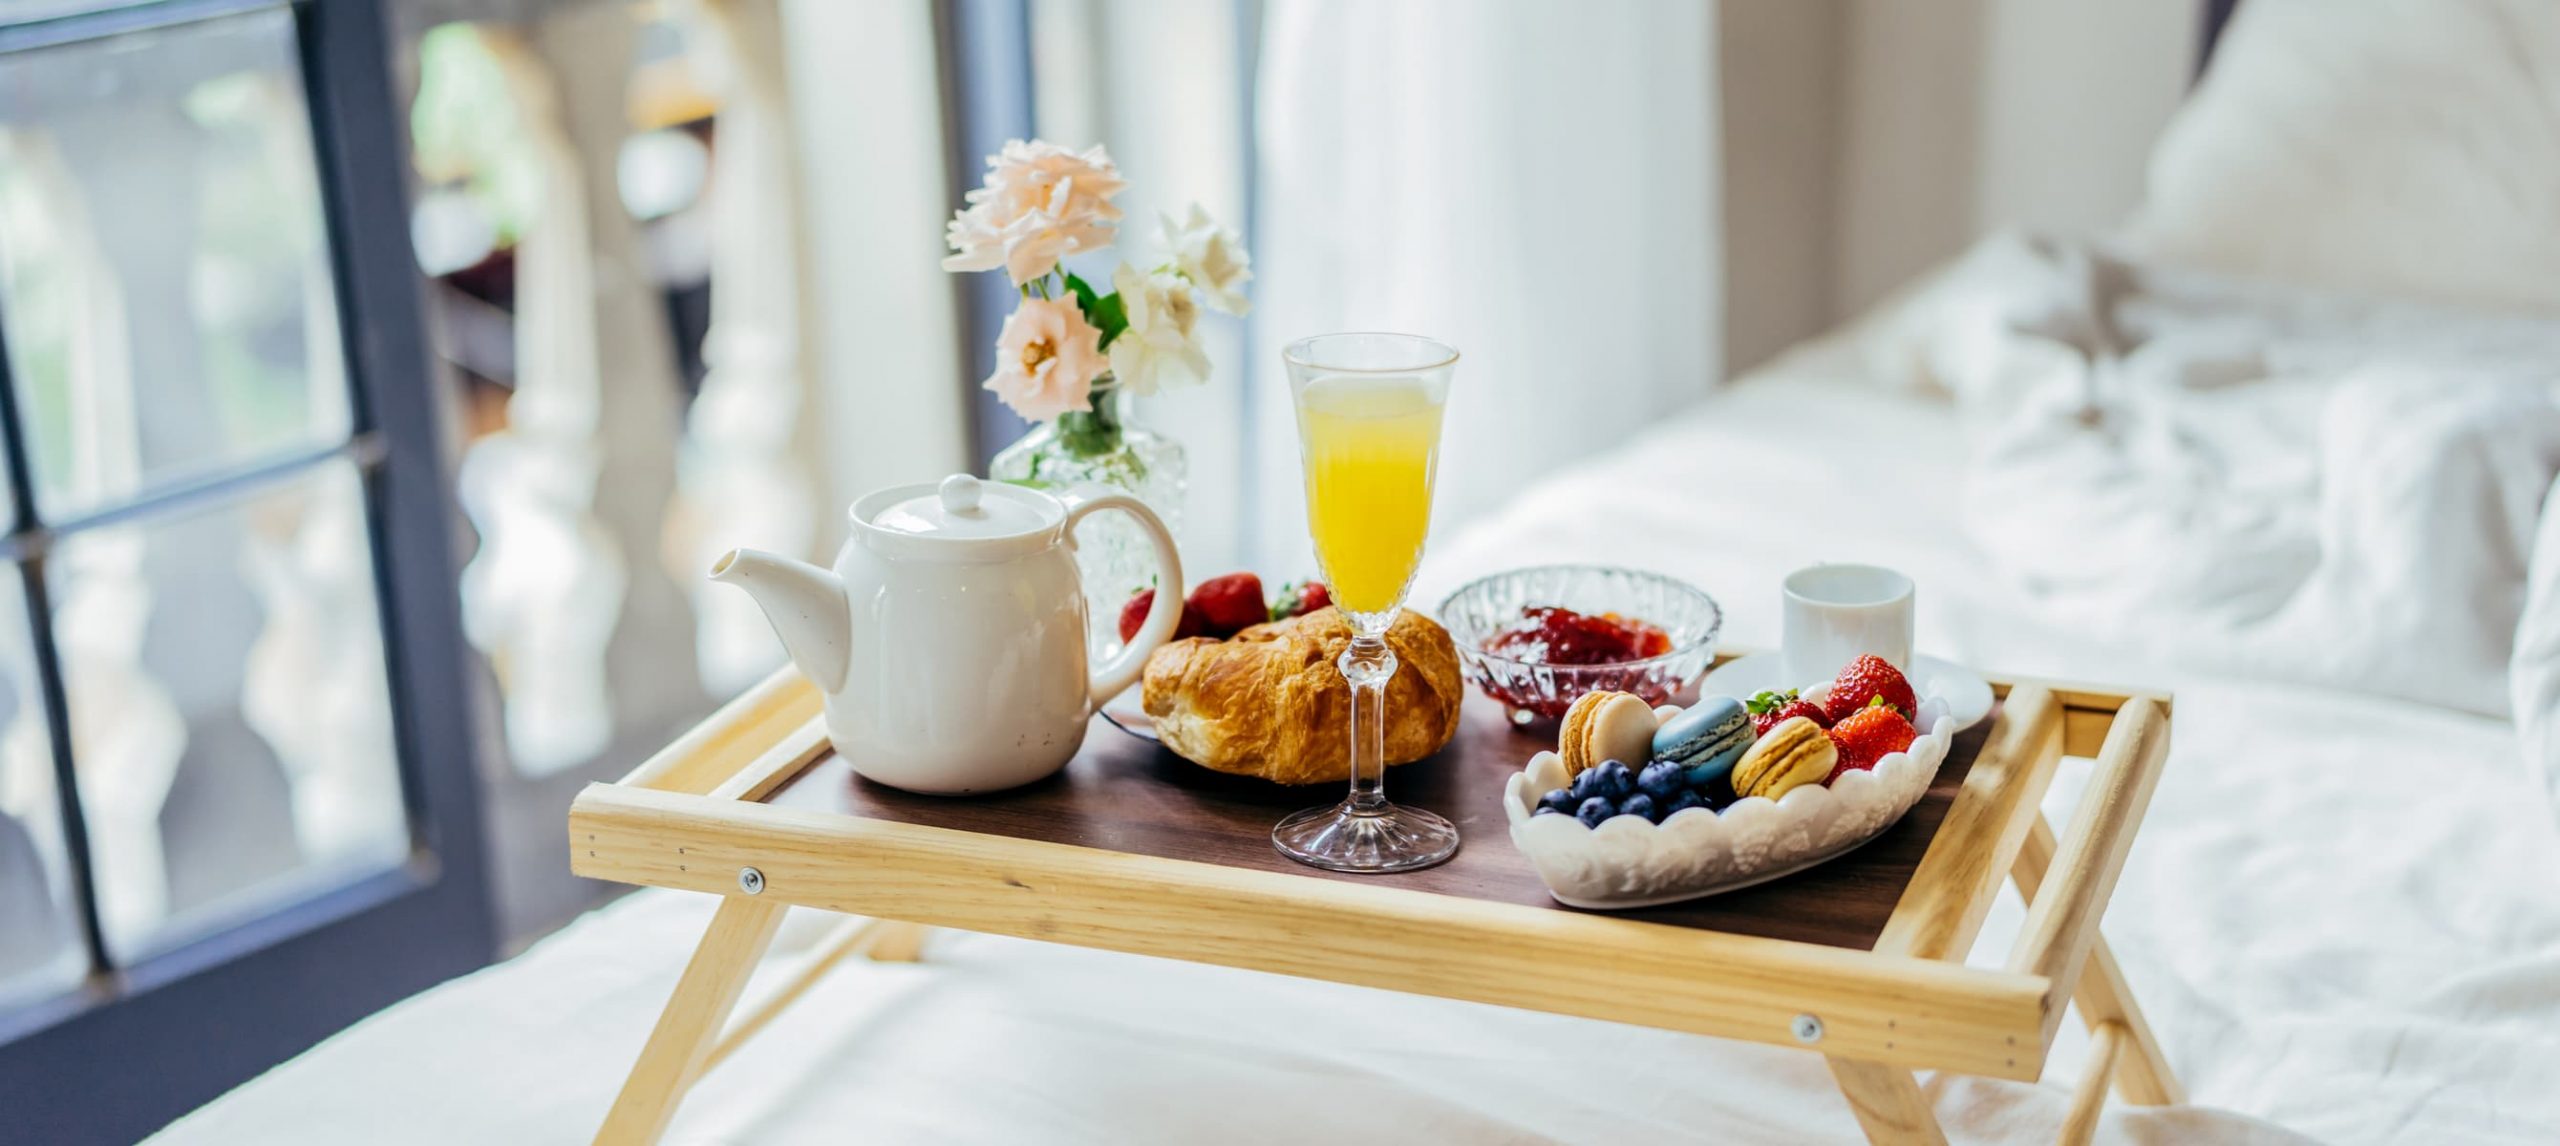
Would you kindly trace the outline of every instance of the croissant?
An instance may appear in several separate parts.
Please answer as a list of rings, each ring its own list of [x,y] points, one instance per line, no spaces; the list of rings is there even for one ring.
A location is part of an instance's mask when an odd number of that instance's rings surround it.
[[[1213,770],[1292,784],[1345,781],[1349,775],[1349,687],[1335,664],[1353,636],[1350,624],[1337,608],[1248,628],[1228,641],[1194,638],[1161,646],[1146,661],[1142,702],[1162,742],[1180,755]],[[1431,619],[1407,610],[1390,627],[1385,639],[1401,664],[1387,686],[1385,746],[1389,764],[1409,763],[1439,751],[1456,733],[1464,686],[1456,651],[1446,631]]]

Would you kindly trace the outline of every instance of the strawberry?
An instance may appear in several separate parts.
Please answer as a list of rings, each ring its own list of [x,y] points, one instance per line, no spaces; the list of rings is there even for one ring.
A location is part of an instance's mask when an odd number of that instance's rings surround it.
[[[1206,634],[1223,640],[1255,624],[1263,623],[1269,619],[1263,589],[1258,577],[1250,572],[1239,572],[1209,579],[1195,586],[1188,597],[1188,604],[1198,609],[1206,625]]]
[[[1781,691],[1761,691],[1745,702],[1757,735],[1766,735],[1771,728],[1788,719],[1800,716],[1810,719],[1818,726],[1827,727],[1832,721],[1822,708],[1811,701],[1799,698],[1796,689]]]
[[[1331,605],[1328,587],[1324,583],[1312,580],[1304,583],[1285,585],[1271,607],[1268,619],[1278,621],[1315,612]]]
[[[1862,655],[1844,666],[1834,681],[1826,701],[1826,707],[1835,723],[1867,707],[1878,698],[1908,721],[1916,717],[1918,701],[1907,679],[1887,661],[1873,655]]]
[[[1132,640],[1143,624],[1155,600],[1156,590],[1152,586],[1135,594],[1124,604],[1117,621],[1117,630],[1119,638],[1124,644]]]
[[[1117,625],[1119,637],[1125,643],[1131,641],[1142,626],[1154,602],[1156,589],[1148,588],[1134,595],[1122,608]],[[1206,623],[1198,610],[1186,601],[1175,630],[1168,640],[1176,640],[1205,635]]]
[[[1909,749],[1917,734],[1916,729],[1880,697],[1876,701],[1835,723],[1828,733],[1836,749],[1839,761],[1829,779],[1835,779],[1846,771],[1872,769],[1884,755]]]

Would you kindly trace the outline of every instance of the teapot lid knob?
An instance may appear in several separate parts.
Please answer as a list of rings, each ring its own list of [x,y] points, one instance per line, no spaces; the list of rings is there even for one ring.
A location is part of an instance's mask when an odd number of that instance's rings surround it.
[[[941,504],[945,511],[953,514],[974,515],[978,512],[982,493],[982,482],[973,475],[961,473],[948,476],[939,484],[938,491]]]
[[[878,492],[856,503],[854,521],[879,531],[957,543],[1029,536],[1058,526],[1066,509],[1056,498],[1038,491],[992,483],[962,472],[929,485],[903,486]]]

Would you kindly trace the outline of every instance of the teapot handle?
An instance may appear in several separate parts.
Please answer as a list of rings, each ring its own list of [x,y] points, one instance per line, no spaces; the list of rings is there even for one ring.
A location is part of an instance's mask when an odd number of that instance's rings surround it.
[[[1144,623],[1124,649],[1112,660],[1091,670],[1092,702],[1097,708],[1139,680],[1147,656],[1168,639],[1179,623],[1186,592],[1179,557],[1173,538],[1159,517],[1141,501],[1125,493],[1066,490],[1060,499],[1069,507],[1064,522],[1064,535],[1071,539],[1077,522],[1093,512],[1117,509],[1131,514],[1146,531],[1157,561],[1157,591]]]

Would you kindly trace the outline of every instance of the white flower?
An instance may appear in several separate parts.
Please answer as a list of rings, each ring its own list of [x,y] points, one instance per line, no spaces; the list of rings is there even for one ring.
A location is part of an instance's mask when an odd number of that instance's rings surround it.
[[[1107,349],[1115,379],[1129,392],[1143,396],[1155,394],[1161,387],[1198,384],[1207,380],[1211,363],[1193,335],[1199,310],[1189,283],[1172,273],[1143,274],[1125,261],[1113,273],[1113,285],[1122,302],[1127,324]]]
[[[1122,212],[1108,201],[1125,186],[1105,150],[1097,145],[1080,154],[1044,141],[1009,141],[998,155],[990,157],[983,186],[966,194],[967,207],[954,215],[946,236],[954,253],[942,262],[948,271],[978,271],[1003,266],[1017,287],[1047,274],[1064,254],[1108,247]]]
[[[1241,295],[1242,286],[1251,279],[1250,259],[1238,234],[1215,221],[1196,201],[1181,222],[1159,212],[1157,240],[1169,251],[1175,272],[1200,289],[1204,304],[1232,315],[1244,315],[1251,304]]]

